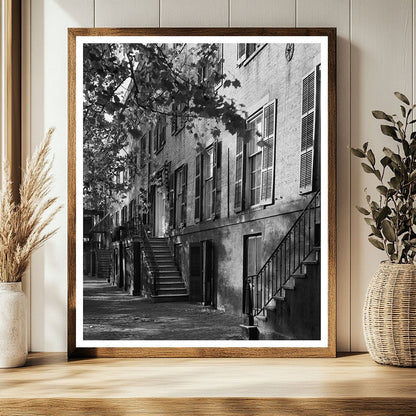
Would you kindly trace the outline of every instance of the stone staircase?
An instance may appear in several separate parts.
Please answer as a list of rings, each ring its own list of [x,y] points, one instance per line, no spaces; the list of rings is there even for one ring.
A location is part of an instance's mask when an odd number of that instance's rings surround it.
[[[255,322],[259,330],[259,339],[274,340],[297,340],[301,339],[314,340],[319,340],[321,335],[320,320],[320,303],[315,300],[320,298],[320,247],[314,247],[313,251],[309,257],[303,261],[299,270],[292,274],[280,293],[274,296],[272,300],[265,306],[265,314],[256,316]]]
[[[156,294],[152,294],[151,298],[153,302],[177,302],[188,301],[188,291],[180,271],[177,266],[172,255],[166,238],[149,237],[149,242],[151,246],[157,268],[156,279]]]
[[[98,249],[97,252],[97,277],[99,278],[106,279],[110,280],[111,267],[112,263],[111,254],[111,250],[109,249]]]

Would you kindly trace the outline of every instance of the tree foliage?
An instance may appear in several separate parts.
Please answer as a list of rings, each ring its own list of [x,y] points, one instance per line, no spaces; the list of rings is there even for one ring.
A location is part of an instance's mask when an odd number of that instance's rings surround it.
[[[411,132],[411,125],[416,122],[412,115],[416,105],[411,106],[407,96],[395,91],[395,95],[401,102],[400,108],[401,116],[387,114],[381,110],[372,111],[373,116],[384,123],[380,125],[381,132],[392,140],[392,146],[383,148],[384,156],[377,162],[373,152],[365,142],[361,148],[351,148],[353,155],[364,160],[361,164],[364,172],[375,176],[380,184],[376,188],[379,195],[375,200],[366,192],[367,208],[357,207],[358,211],[365,216],[364,220],[371,228],[369,242],[377,248],[386,252],[389,260],[394,263],[415,263],[416,249],[416,209],[415,205],[416,193],[416,132]]]
[[[83,110],[84,156],[84,196],[86,204],[96,208],[105,208],[115,194],[123,195],[131,187],[131,182],[114,180],[120,172],[129,170],[131,180],[138,174],[136,157],[139,141],[146,132],[158,123],[171,117],[181,117],[189,133],[200,144],[200,120],[213,120],[207,133],[215,137],[220,134],[219,125],[233,134],[246,128],[242,107],[218,92],[217,86],[222,84],[223,90],[240,87],[240,81],[229,78],[219,70],[222,63],[218,44],[85,44],[83,62],[84,105]],[[132,147],[133,152],[127,151]]]

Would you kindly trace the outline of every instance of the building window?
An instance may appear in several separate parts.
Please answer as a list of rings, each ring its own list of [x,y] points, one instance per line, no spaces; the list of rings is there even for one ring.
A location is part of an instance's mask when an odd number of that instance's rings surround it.
[[[301,105],[302,109],[301,122],[301,141],[300,164],[300,193],[303,194],[313,191],[314,156],[315,148],[315,137],[320,128],[316,128],[319,120],[317,116],[319,92],[319,66],[316,69],[303,78],[302,85],[302,100]]]
[[[262,136],[262,129],[263,117],[261,113],[248,122],[248,129],[250,133],[250,137],[247,148],[248,148],[248,158],[249,180],[249,184],[250,194],[249,198],[251,207],[260,203],[261,189],[261,185],[262,147],[258,143]]]
[[[252,43],[248,44],[237,44],[237,64],[240,65],[247,60],[252,56],[258,51],[261,49],[264,44],[255,43]]]
[[[175,227],[186,226],[186,214],[187,192],[187,165],[184,165],[175,171],[175,177]]]
[[[223,75],[223,44],[213,44],[213,50],[212,57],[205,61],[201,61],[199,65],[198,72],[198,79],[199,83],[203,84],[207,87],[212,87],[217,88],[222,85]]]
[[[171,131],[172,135],[176,135],[177,134],[182,130],[185,125],[185,118],[183,112],[184,114],[185,108],[186,108],[184,104],[179,104],[173,103],[172,106],[171,127]]]
[[[217,184],[219,181],[219,173],[221,157],[221,143],[216,141],[212,145],[202,153],[198,154],[196,158],[195,185],[195,219],[196,221],[213,219],[219,215],[220,205],[220,190]]]
[[[164,146],[166,142],[166,117],[162,117],[158,122],[155,129],[154,140],[154,151],[155,153],[160,151]]]
[[[121,211],[121,225],[124,225],[127,221],[127,206],[124,206]]]
[[[261,205],[268,205],[273,203],[274,189],[275,153],[276,125],[276,115],[277,101],[273,100],[249,118],[247,123],[248,137],[246,140],[238,134],[236,145],[236,165],[235,188],[235,211],[239,212],[252,206]]]
[[[213,146],[205,152],[203,160],[203,210],[202,215],[203,219],[210,219],[212,215],[213,195],[213,160]]]

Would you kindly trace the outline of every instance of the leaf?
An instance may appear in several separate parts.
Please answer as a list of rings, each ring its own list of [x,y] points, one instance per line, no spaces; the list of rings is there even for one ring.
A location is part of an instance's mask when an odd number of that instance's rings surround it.
[[[380,238],[382,238],[382,235],[380,231],[373,225],[372,224],[371,229],[374,235]]]
[[[361,158],[365,158],[366,156],[364,152],[360,149],[356,148],[352,148],[350,149],[352,154],[357,157]]]
[[[384,219],[381,223],[382,230],[383,234],[386,238],[388,241],[393,242],[396,240],[396,234],[394,228],[392,224],[388,219]]]
[[[395,250],[394,248],[394,244],[387,244],[387,250],[389,255],[392,255],[393,254]]]
[[[390,209],[386,206],[382,208],[378,214],[376,220],[377,218],[377,223],[380,224],[380,222],[384,220],[390,212]]]
[[[380,185],[381,186],[377,186],[376,188],[380,194],[383,194],[381,195],[386,196],[388,190],[386,186]]]
[[[376,224],[374,220],[372,219],[374,218],[364,218],[364,220],[367,224],[371,226]]]
[[[384,157],[380,160],[380,164],[381,163],[383,167],[385,167],[389,164],[390,160],[390,158],[386,156]]]
[[[388,182],[391,187],[395,189],[398,189],[400,186],[400,180],[398,178],[394,177],[393,176],[389,182]]]
[[[388,115],[384,112],[379,110],[375,110],[371,112],[376,119],[383,119],[392,122],[394,122],[393,118],[389,115]]]
[[[397,98],[403,102],[408,105],[410,105],[410,103],[407,97],[403,94],[399,92],[394,92],[394,94]]]
[[[371,149],[369,150],[368,150],[367,154],[367,158],[370,162],[373,167],[375,163],[375,157]]]
[[[369,142],[365,142],[363,145],[363,149],[365,153],[367,151],[368,143]]]
[[[375,237],[369,237],[368,239],[371,244],[377,248],[383,251],[384,251],[384,246],[382,242],[378,239]]]
[[[358,211],[364,215],[370,215],[370,212],[364,208],[362,207],[356,206],[356,208]]]
[[[368,165],[364,163],[361,163],[361,167],[362,166],[364,171],[367,173],[374,173],[373,167],[372,169],[369,165]]]
[[[374,173],[376,177],[377,177],[379,181],[382,181],[381,174],[379,170],[375,170]]]
[[[415,180],[416,178],[416,169],[414,170],[410,173],[408,178],[409,182],[411,182]]]
[[[384,134],[393,138],[394,140],[399,141],[400,141],[397,136],[396,128],[393,127],[388,125],[381,125],[380,127],[383,134]]]
[[[404,117],[406,117],[406,110],[404,106],[400,105],[401,110],[403,118]]]

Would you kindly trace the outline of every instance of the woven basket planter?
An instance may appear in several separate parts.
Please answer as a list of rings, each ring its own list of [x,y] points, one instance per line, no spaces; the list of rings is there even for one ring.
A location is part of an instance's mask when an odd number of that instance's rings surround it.
[[[381,263],[368,288],[363,313],[364,336],[368,350],[373,360],[379,363],[407,367],[416,367],[416,266],[407,264],[395,264],[387,263]]]

